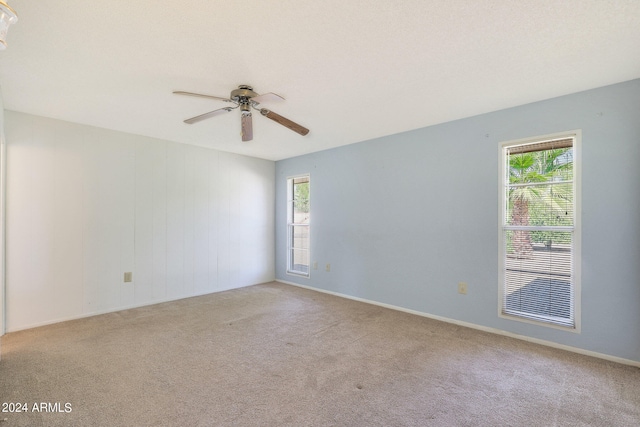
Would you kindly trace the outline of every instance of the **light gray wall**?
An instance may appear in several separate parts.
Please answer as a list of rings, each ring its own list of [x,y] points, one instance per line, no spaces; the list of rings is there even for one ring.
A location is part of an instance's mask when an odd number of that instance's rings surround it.
[[[276,162],[276,278],[287,281],[461,321],[640,362],[640,79],[504,110]],[[498,318],[498,167],[500,142],[578,129],[582,129],[582,329],[581,334]],[[286,177],[304,173],[311,173],[311,259],[320,265],[307,279],[286,274]],[[457,282],[468,282],[468,296],[457,294]],[[330,262],[330,273],[323,267]]]
[[[7,224],[6,327],[11,331],[78,317],[207,293],[274,280],[274,162],[197,147],[8,111],[6,115],[7,163]],[[123,283],[123,272],[133,272],[133,283]]]

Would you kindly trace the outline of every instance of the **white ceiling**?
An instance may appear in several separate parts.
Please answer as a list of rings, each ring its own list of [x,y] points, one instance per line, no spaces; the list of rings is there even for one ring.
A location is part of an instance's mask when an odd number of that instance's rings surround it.
[[[42,1],[8,0],[20,19],[9,31],[7,50],[0,52],[0,80],[6,109],[274,160],[291,157],[640,77],[640,0],[225,0],[52,0]],[[274,92],[287,98],[285,102],[264,105],[312,130],[305,138],[255,113],[253,142],[243,143],[240,138],[240,114],[238,110],[190,126],[181,120],[228,105],[218,101],[172,95],[173,90],[193,91],[225,97],[240,84],[251,84],[257,93]]]

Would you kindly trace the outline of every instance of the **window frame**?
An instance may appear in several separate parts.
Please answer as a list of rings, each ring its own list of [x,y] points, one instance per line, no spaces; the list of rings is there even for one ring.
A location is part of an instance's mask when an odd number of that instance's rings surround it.
[[[581,181],[581,143],[582,137],[580,129],[571,131],[502,142],[499,145],[499,183],[498,187],[499,195],[498,253],[498,314],[500,318],[577,333],[581,333]],[[507,148],[521,145],[538,144],[550,141],[573,138],[573,231],[572,261],[571,265],[573,314],[573,325],[566,325],[524,317],[513,314],[505,313],[504,306],[506,251],[506,236],[508,201],[506,186],[508,182]]]
[[[293,275],[299,277],[309,278],[311,267],[310,263],[311,243],[310,233],[311,229],[311,222],[310,217],[307,223],[293,223],[295,198],[294,191],[294,181],[300,179],[306,178],[309,186],[309,215],[311,210],[311,178],[309,173],[287,177],[286,186],[287,212],[287,237],[286,250],[287,254],[286,261],[286,274]],[[309,264],[306,272],[294,269],[293,266],[293,250],[302,250],[307,252]],[[307,227],[308,243],[308,248],[297,248],[294,246],[293,231],[295,227]]]

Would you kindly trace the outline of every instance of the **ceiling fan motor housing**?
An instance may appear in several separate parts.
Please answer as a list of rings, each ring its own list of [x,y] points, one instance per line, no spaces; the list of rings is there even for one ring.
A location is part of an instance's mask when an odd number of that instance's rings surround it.
[[[237,89],[233,90],[230,95],[230,99],[240,103],[248,103],[250,98],[256,97],[260,94],[254,92],[252,87],[247,85],[240,85]]]

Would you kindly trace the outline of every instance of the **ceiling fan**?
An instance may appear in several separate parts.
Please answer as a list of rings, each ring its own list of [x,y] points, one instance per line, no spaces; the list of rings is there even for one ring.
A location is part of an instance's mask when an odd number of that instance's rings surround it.
[[[251,107],[262,115],[282,125],[303,136],[309,133],[308,129],[266,108],[259,108],[258,105],[264,102],[282,101],[284,98],[274,93],[267,93],[260,95],[253,91],[252,87],[248,85],[240,85],[237,89],[233,90],[228,98],[196,93],[181,91],[174,91],[173,94],[192,96],[213,99],[235,104],[233,107],[226,107],[215,110],[184,120],[184,123],[191,124],[229,112],[240,107],[241,114],[241,127],[242,141],[251,141],[253,137],[252,120]]]

